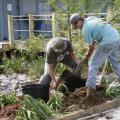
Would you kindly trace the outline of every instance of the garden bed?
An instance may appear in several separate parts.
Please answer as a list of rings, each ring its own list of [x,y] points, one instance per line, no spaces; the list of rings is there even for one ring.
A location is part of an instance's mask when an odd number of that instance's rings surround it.
[[[82,109],[84,110],[94,106],[98,105],[107,101],[108,100],[110,100],[110,98],[105,96],[106,95],[102,92],[104,91],[97,91],[97,93],[94,99],[93,98],[89,99],[86,98],[86,88],[84,87],[79,88],[75,89],[75,91],[69,94],[69,96],[65,98],[64,102],[65,108],[65,110],[63,111],[69,112],[78,111],[76,110]]]
[[[14,119],[16,115],[16,111],[19,109],[20,105],[21,104],[15,104],[13,105],[8,105],[1,109],[0,112],[0,118],[4,120],[14,120]]]
[[[49,119],[54,120],[77,120],[75,119],[80,118],[94,114],[102,113],[102,112],[115,108],[119,107],[120,103],[120,99],[112,99],[108,97],[105,95],[105,91],[102,89],[103,90],[98,90],[97,88],[97,93],[95,99],[86,99],[86,88],[84,87],[79,87],[81,88],[76,88],[74,92],[69,92],[65,97],[63,102],[64,106],[58,110],[59,112],[59,114],[53,115],[52,118]],[[1,119],[6,120],[14,120],[14,119],[16,116],[16,111],[19,110],[19,105],[14,104],[12,105],[8,105],[4,107],[4,108],[0,110],[0,115]],[[35,81],[34,82],[35,84]]]
[[[96,96],[95,99],[86,99],[86,92],[85,87],[80,87],[82,88],[78,88],[73,92],[69,93],[69,96],[65,97],[64,102],[64,106],[65,104],[64,108],[62,108],[59,115],[55,115],[51,120],[74,120],[78,118],[94,114],[103,112],[104,111],[114,108],[118,107],[120,105],[120,101],[119,99],[115,99],[113,100],[108,97],[106,97],[102,91],[98,91]],[[19,104],[14,104],[16,105],[9,105],[2,109],[1,108],[0,114],[1,112],[0,117],[3,118],[7,118],[7,120],[12,120],[14,119],[16,114],[15,115],[15,111],[19,109]],[[64,115],[60,114],[62,113],[66,113]]]
[[[77,89],[73,94],[72,92],[66,101],[64,102],[66,107],[65,107],[64,111],[66,111],[69,113],[65,114],[60,114],[56,115],[50,119],[53,120],[76,120],[76,119],[84,117],[95,114],[102,114],[102,112],[112,109],[119,107],[120,103],[120,99],[111,99],[107,97],[99,92],[97,96],[96,95],[95,99],[89,99],[89,100],[85,98],[86,93],[84,88],[79,88],[81,89]]]

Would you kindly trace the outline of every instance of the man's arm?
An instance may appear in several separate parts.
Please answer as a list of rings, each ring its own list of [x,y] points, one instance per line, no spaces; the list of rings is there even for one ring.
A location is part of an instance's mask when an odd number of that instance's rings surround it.
[[[52,80],[52,81],[56,82],[56,80],[54,75],[54,71],[53,64],[48,64],[47,62],[47,70],[49,71],[47,71],[50,76],[51,76]]]
[[[48,64],[47,62],[47,71],[49,75],[50,75],[52,80],[50,84],[50,85],[52,89],[56,87],[57,80],[55,78],[54,73],[54,69],[53,64]]]
[[[95,43],[94,43],[90,45],[89,44],[88,49],[84,56],[84,61],[87,61],[89,58],[89,56],[90,58],[95,48]]]

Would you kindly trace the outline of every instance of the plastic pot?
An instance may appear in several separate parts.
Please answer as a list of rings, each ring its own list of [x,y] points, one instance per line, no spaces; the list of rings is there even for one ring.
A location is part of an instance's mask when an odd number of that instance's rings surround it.
[[[22,92],[25,96],[26,94],[31,96],[36,99],[43,99],[46,103],[49,99],[49,85],[33,84],[29,84],[22,87]]]

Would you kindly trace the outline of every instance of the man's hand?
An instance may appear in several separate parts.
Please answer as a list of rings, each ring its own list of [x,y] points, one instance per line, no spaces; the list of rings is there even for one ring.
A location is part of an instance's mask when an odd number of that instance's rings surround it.
[[[52,80],[50,84],[51,89],[55,89],[56,87],[56,81],[54,80]]]
[[[95,43],[94,43],[90,45],[89,44],[88,49],[84,56],[84,61],[87,61],[91,56],[95,48]]]

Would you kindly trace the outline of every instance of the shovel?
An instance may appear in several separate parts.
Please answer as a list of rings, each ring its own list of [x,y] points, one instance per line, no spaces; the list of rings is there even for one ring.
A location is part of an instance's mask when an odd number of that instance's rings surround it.
[[[84,86],[86,86],[83,84],[85,84],[84,80],[85,81],[84,79],[83,82],[81,82],[81,73],[82,66],[84,63],[84,59],[82,59],[76,68],[73,72],[74,73],[69,72],[71,71],[65,70],[57,81],[56,86],[57,87],[61,81],[62,79],[62,81],[66,81],[67,84],[71,84],[66,86],[69,87],[67,86],[72,86],[74,90],[74,85],[76,89],[76,84],[80,87],[79,85],[81,84],[79,83],[80,81],[82,84],[80,85]],[[74,81],[73,82],[73,83],[70,82]],[[70,88],[71,90],[71,87]]]
[[[72,92],[77,88],[84,87],[86,82],[86,79],[81,78],[81,73],[82,65],[84,64],[84,60],[83,58],[76,68],[72,73],[68,70],[63,71],[63,72],[59,79],[59,82],[63,82],[67,87],[70,92]]]
[[[80,62],[76,68],[73,72],[72,74],[76,77],[81,78],[81,70],[84,63],[84,57]]]

